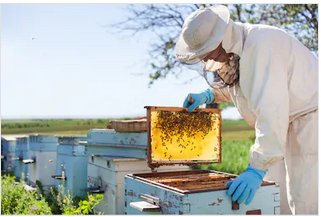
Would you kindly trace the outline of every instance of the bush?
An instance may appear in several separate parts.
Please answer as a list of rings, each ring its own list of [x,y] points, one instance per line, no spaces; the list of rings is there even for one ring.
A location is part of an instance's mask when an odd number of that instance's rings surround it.
[[[1,180],[1,214],[13,214],[17,215],[17,214],[40,215],[45,215],[52,214],[50,209],[47,203],[43,197],[39,195],[34,191],[29,191],[25,189],[23,179],[19,182],[15,182],[15,176],[8,176],[4,175]]]
[[[19,215],[23,214],[28,215],[46,215],[55,214],[76,215],[101,214],[94,211],[95,206],[103,199],[103,194],[93,195],[88,195],[86,199],[75,201],[68,192],[66,195],[63,185],[60,185],[57,190],[53,188],[50,189],[50,193],[43,196],[43,189],[41,182],[37,180],[37,191],[30,191],[26,190],[24,185],[23,176],[19,182],[15,182],[15,177],[13,176],[3,175],[1,181],[1,214],[8,215],[13,215],[11,214]]]
[[[86,199],[82,200],[81,200],[77,203],[75,199],[68,193],[65,193],[65,190],[62,183],[62,185],[59,185],[58,190],[56,190],[52,188],[50,190],[50,194],[46,196],[47,201],[49,202],[53,213],[55,214],[74,215],[78,215],[82,214],[86,215],[91,214],[99,214],[101,213],[96,213],[94,209],[97,204],[103,199],[103,194],[91,195],[88,194]]]

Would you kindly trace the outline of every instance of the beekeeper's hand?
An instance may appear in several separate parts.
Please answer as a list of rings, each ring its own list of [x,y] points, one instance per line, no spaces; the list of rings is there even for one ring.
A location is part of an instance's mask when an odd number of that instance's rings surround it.
[[[184,102],[183,107],[188,108],[188,111],[191,112],[196,108],[197,108],[204,103],[209,104],[214,100],[214,95],[210,88],[205,91],[200,93],[191,93],[185,98]],[[189,98],[190,96],[193,100],[193,103],[191,103],[189,102]]]
[[[260,186],[267,171],[260,170],[252,167],[249,164],[246,170],[246,171],[241,174],[235,179],[231,181],[226,184],[229,188],[227,192],[228,196],[232,196],[232,201],[236,201],[240,204],[247,198],[245,202],[246,206],[247,205],[251,202],[253,198],[255,193]]]

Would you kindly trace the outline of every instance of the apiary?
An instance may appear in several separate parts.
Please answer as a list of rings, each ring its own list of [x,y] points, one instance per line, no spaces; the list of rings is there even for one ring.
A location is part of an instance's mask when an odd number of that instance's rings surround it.
[[[15,151],[16,149],[16,138],[15,136],[7,135],[2,135],[1,140],[2,151],[1,154],[2,158],[2,162],[1,169],[7,172],[13,172],[14,170],[16,155]]]
[[[226,183],[237,176],[216,171],[202,170],[193,170],[191,171],[182,171],[138,173],[129,174],[125,176],[125,214],[279,214],[280,201],[279,196],[279,186],[272,182],[263,182],[261,188],[258,189],[252,202],[248,205],[232,203],[231,197],[226,194]],[[188,113],[186,108],[170,107],[157,107],[147,107],[148,133],[148,140],[147,157],[149,167],[154,170],[158,167],[164,165],[175,165],[179,164],[186,165],[217,163],[221,163],[221,120],[220,111],[216,109],[196,109],[193,113]]]
[[[57,155],[57,159],[56,164],[55,173],[50,176],[55,179],[55,183],[56,187],[63,185],[66,192],[69,192],[73,197],[77,196],[82,197],[86,196],[87,192],[87,171],[88,157],[85,151],[85,146],[78,143],[82,141],[86,141],[86,137],[82,136],[62,136],[58,138]]]
[[[26,159],[28,155],[29,141],[29,137],[27,136],[20,136],[16,138],[16,151],[15,149],[16,154],[14,155],[16,155],[14,163],[14,174],[18,180],[23,176],[25,177],[28,172],[27,167],[27,165],[23,163],[23,159]]]
[[[28,168],[28,175],[27,173],[28,184],[35,187],[36,180],[39,180],[42,184],[45,190],[54,185],[54,180],[50,175],[55,174],[57,154],[58,137],[49,135],[40,135],[37,134],[29,136],[29,147],[30,151],[29,158],[23,160],[23,163],[27,164]]]
[[[88,176],[87,181],[88,191],[91,193],[104,193],[104,200],[96,207],[96,210],[105,214],[124,214],[124,176],[129,173],[144,172],[150,171],[150,169],[147,165],[146,156],[147,158],[147,136],[146,127],[143,123],[143,120],[133,122],[123,121],[116,121],[113,126],[117,129],[94,129],[89,131],[87,135],[87,142],[84,142],[88,156]],[[163,166],[159,171],[171,171],[176,169],[184,170],[188,170],[189,166],[178,166],[173,167]]]

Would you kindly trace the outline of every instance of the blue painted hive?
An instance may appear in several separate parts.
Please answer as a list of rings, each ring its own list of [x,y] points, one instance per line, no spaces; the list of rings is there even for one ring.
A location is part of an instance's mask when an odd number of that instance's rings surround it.
[[[86,136],[62,136],[58,138],[59,144],[57,148],[57,158],[55,172],[51,177],[56,180],[55,183],[56,187],[63,185],[66,193],[69,192],[73,197],[77,196],[82,197],[86,196],[87,192],[87,171],[88,157],[85,151],[85,146],[78,143],[81,142],[86,141]]]
[[[147,139],[147,132],[117,132],[112,129],[93,129],[88,132],[87,136],[86,151],[89,155],[94,155],[98,154],[99,155],[103,154],[112,155],[116,157],[130,157],[135,158],[146,159]]]
[[[16,156],[15,161],[14,174],[18,180],[23,176],[25,177],[28,172],[27,168],[28,168],[26,164],[23,163],[23,160],[28,158],[29,141],[29,137],[27,136],[20,136],[16,138]]]
[[[36,134],[29,136],[29,158],[23,160],[23,163],[27,164],[28,168],[27,179],[27,183],[32,186],[35,186],[37,180],[41,182],[45,190],[47,190],[54,185],[54,181],[51,177],[51,175],[55,174],[57,153],[58,137],[50,135],[40,135]]]
[[[7,135],[3,135],[1,138],[1,158],[2,162],[1,166],[1,170],[8,172],[13,172],[14,170],[16,154],[15,152],[16,148],[16,138],[15,136]]]

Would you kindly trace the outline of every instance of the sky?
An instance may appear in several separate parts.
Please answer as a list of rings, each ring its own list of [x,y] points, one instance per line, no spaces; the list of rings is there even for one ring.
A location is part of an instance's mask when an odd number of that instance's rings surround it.
[[[189,81],[196,76],[195,72],[186,71],[178,77],[173,76],[157,81],[149,88],[148,84],[149,80],[148,53],[150,42],[156,39],[150,34],[146,33],[131,37],[115,34],[110,25],[126,19],[126,4],[1,4],[1,119],[36,118],[113,118],[143,116],[147,113],[143,106],[181,106],[187,94],[200,92],[208,88],[204,79],[200,77]],[[240,116],[234,107],[222,112],[223,118],[238,119]]]

